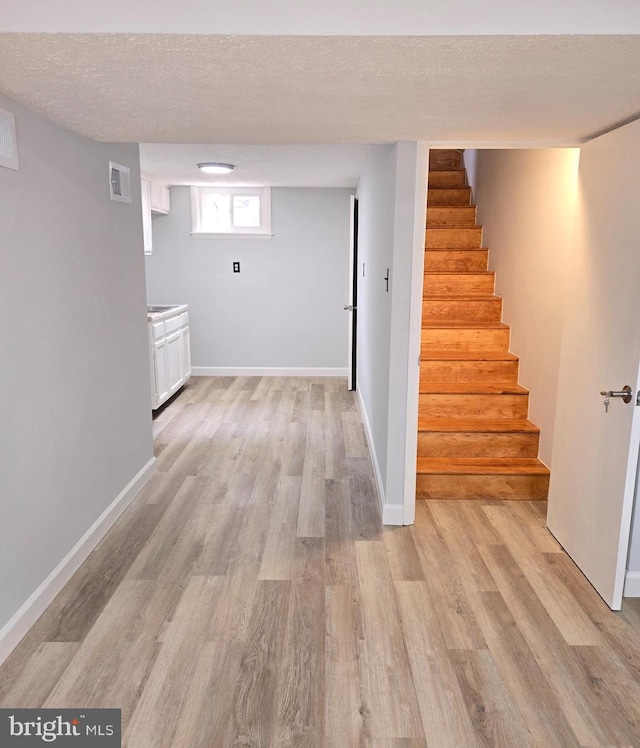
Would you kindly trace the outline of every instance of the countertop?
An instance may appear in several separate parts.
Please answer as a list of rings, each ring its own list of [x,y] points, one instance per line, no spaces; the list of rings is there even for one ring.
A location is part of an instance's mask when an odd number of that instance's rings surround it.
[[[162,321],[187,311],[189,305],[183,304],[178,304],[174,305],[154,305],[148,306],[147,315],[148,322],[149,321],[155,322]],[[168,307],[161,311],[150,311],[151,309],[159,307],[159,306]]]

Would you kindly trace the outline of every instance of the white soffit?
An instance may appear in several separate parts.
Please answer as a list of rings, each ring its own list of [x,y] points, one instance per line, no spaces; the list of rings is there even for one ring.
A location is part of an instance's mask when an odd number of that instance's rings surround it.
[[[511,0],[492,0],[484,3],[474,0],[312,0],[297,3],[290,0],[243,0],[240,5],[220,0],[187,0],[178,4],[173,0],[155,0],[148,2],[125,0],[56,0],[52,2],[37,0],[3,0],[0,29],[19,32],[92,33],[155,33],[265,35],[429,35],[486,34],[581,34],[640,33],[640,8],[636,0],[538,0],[534,2],[515,2]]]
[[[169,185],[217,185],[293,187],[332,187],[353,188],[357,186],[359,176],[364,170],[371,146],[357,144],[341,145],[246,145],[144,144],[140,144],[140,162],[142,174]],[[207,161],[233,163],[237,168],[230,174],[208,177],[197,168],[197,163]]]
[[[84,34],[0,34],[0,90],[65,125],[98,140],[138,142],[271,144],[280,143],[373,143],[399,140],[560,142],[577,143],[593,134],[636,116],[640,107],[640,36],[591,36],[305,37]]]

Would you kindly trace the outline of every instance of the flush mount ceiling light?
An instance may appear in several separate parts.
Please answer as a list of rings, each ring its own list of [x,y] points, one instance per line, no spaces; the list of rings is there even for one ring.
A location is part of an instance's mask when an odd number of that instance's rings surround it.
[[[214,162],[205,162],[199,163],[197,165],[199,169],[208,174],[224,174],[232,172],[235,168],[233,164]]]

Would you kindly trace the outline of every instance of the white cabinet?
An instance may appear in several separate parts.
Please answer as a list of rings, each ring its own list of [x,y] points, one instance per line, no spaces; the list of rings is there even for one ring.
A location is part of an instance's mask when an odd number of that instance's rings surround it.
[[[189,333],[189,320],[187,308],[184,304],[160,313],[149,313],[149,341],[151,372],[151,388],[152,410],[157,408],[180,389],[191,376]]]
[[[141,178],[141,187],[143,230],[144,255],[148,255],[152,254],[152,225],[150,201],[151,201],[151,184],[149,180],[145,178]]]
[[[168,380],[167,343],[163,340],[154,345],[152,355],[152,388],[154,400],[158,403],[164,402],[170,396]]]
[[[183,350],[182,337],[182,333],[180,330],[170,335],[166,338],[167,354],[167,365],[170,394],[174,394],[180,387],[184,381]]]
[[[152,214],[168,214],[170,211],[170,192],[169,188],[162,184],[146,177],[142,176],[141,181],[142,212],[143,224],[144,254],[152,255],[153,246],[152,233]]]
[[[152,180],[150,180],[150,207],[152,213],[165,214],[169,213],[170,209],[170,192],[168,187]]]
[[[183,329],[182,339],[183,349],[183,354],[184,376],[188,379],[191,375],[190,350],[190,336],[189,332],[188,321],[186,325]]]

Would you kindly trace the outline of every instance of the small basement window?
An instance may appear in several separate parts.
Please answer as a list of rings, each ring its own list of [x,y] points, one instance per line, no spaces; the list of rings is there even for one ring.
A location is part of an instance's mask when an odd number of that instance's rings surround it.
[[[271,188],[233,187],[207,187],[191,186],[192,221],[192,236],[233,235],[256,236],[271,237]]]

